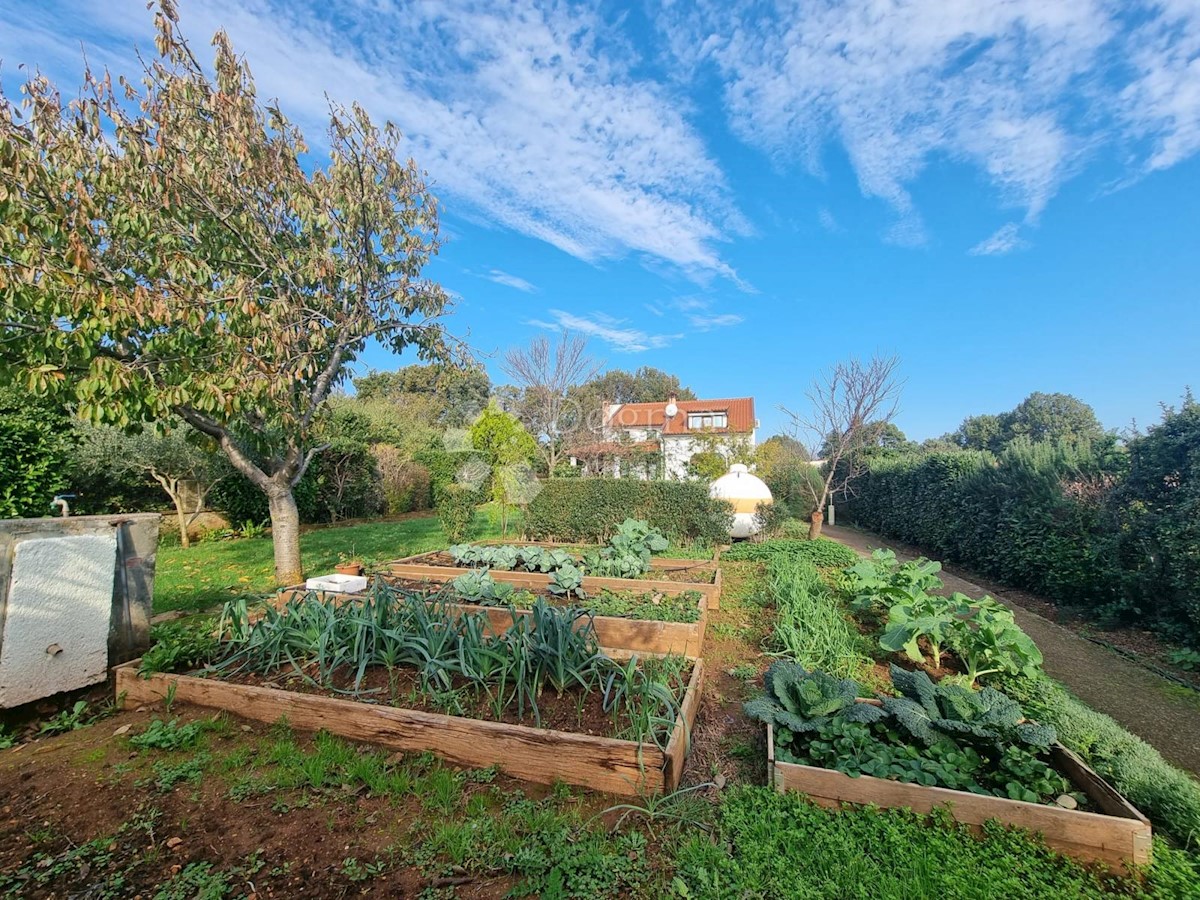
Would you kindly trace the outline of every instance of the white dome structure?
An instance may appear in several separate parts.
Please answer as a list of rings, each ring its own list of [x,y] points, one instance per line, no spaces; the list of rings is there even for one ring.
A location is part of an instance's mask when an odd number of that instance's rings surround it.
[[[749,538],[761,529],[756,517],[757,507],[761,504],[771,504],[773,499],[770,489],[762,480],[749,472],[747,465],[735,464],[730,467],[729,472],[715,480],[711,485],[709,491],[711,497],[725,500],[733,506],[734,514],[730,534],[731,538]]]

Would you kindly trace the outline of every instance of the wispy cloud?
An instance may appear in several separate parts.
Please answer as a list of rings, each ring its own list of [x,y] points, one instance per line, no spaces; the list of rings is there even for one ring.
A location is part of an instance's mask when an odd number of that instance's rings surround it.
[[[837,234],[843,232],[844,228],[840,224],[834,216],[831,211],[826,208],[821,208],[818,213],[818,221],[823,229],[831,233]]]
[[[377,119],[392,118],[406,134],[412,155],[429,170],[438,192],[479,209],[490,221],[542,240],[588,262],[634,254],[702,276],[737,277],[716,249],[722,241],[748,228],[731,197],[724,173],[682,111],[688,106],[671,85],[637,76],[641,61],[620,33],[587,7],[522,0],[498,5],[466,0],[415,3],[359,2],[340,4],[278,0],[194,0],[182,5],[182,26],[200,53],[214,29],[225,26],[239,49],[248,53],[262,97],[278,96],[284,109],[315,139],[326,121],[326,91],[341,100],[359,99]],[[19,0],[6,14],[0,49],[9,73],[34,53],[54,63],[75,60],[61,75],[77,84],[79,39],[100,40],[124,50],[151,45],[151,18],[138,2],[83,4],[66,16],[43,11],[40,0]],[[136,72],[131,52],[125,52],[124,71]]]
[[[536,286],[524,279],[498,269],[493,269],[483,276],[483,277],[490,281],[528,293],[534,293],[538,290]]]
[[[615,318],[601,312],[593,312],[587,315],[579,315],[552,308],[549,313],[553,321],[536,319],[529,320],[528,324],[551,330],[567,330],[600,340],[619,352],[634,353],[663,348],[681,338],[683,334],[653,334],[630,325],[628,320]]]
[[[1029,246],[1029,242],[1021,237],[1019,223],[1011,222],[1002,226],[990,236],[972,247],[968,252],[972,255],[1003,255],[1019,249],[1023,249]]]
[[[885,200],[897,216],[884,238],[903,245],[926,241],[926,226],[909,187],[933,159],[944,158],[976,166],[993,186],[1002,204],[1023,210],[1025,223],[1034,223],[1064,181],[1102,150],[1133,160],[1135,170],[1165,168],[1200,151],[1200,7],[1192,0],[1147,0],[1124,4],[1100,0],[1011,0],[1001,3],[904,2],[880,5],[870,0],[700,0],[690,5],[658,0],[652,13],[671,51],[670,64],[692,71],[714,66],[725,82],[725,106],[734,132],[785,168],[797,162],[820,175],[827,147],[841,144],[854,167],[863,194]]]
[[[744,321],[743,317],[737,314],[727,313],[726,314],[696,315],[689,316],[689,320],[693,328],[699,331],[709,331],[713,329],[738,325]]]

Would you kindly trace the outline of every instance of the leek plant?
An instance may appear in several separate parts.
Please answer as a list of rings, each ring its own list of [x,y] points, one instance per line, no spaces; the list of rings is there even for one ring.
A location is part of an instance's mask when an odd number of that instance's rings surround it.
[[[268,608],[264,617],[252,624],[244,601],[227,603],[221,619],[221,661],[214,666],[216,671],[269,673],[288,671],[316,685],[369,700],[374,690],[365,687],[368,671],[378,667],[387,671],[389,702],[396,701],[398,669],[414,669],[420,690],[429,701],[470,690],[485,698],[490,713],[498,719],[514,706],[519,720],[531,715],[538,726],[542,720],[538,702],[546,685],[560,697],[569,690],[578,690],[577,715],[581,715],[587,694],[599,692],[603,709],[613,716],[614,728],[621,736],[666,747],[677,716],[687,662],[680,658],[618,664],[599,649],[591,613],[576,607],[556,607],[538,598],[527,616],[513,612],[513,622],[502,634],[493,634],[483,612],[455,616],[445,596],[402,591],[377,580],[367,594],[336,599],[312,593],[292,598],[282,609]]]

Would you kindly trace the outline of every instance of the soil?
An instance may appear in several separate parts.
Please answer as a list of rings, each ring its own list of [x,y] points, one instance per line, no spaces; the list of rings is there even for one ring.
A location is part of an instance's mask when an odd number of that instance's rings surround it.
[[[455,675],[450,688],[433,693],[423,687],[416,672],[407,668],[394,669],[391,681],[385,667],[368,667],[357,691],[359,698],[353,698],[355,670],[344,666],[334,673],[332,688],[326,688],[296,674],[278,673],[268,676],[246,672],[221,679],[234,683],[272,688],[341,699],[357,699],[407,709],[603,737],[620,738],[630,722],[623,716],[616,719],[603,709],[603,694],[598,690],[585,690],[577,686],[570,687],[560,696],[548,685],[536,700],[539,719],[529,709],[521,716],[515,703],[509,702],[497,718],[485,692],[479,691],[464,678]],[[689,664],[675,684],[676,700],[681,703],[692,668]]]
[[[256,854],[262,865],[232,885],[232,896],[295,898],[336,898],[362,895],[368,888],[346,876],[344,861],[351,857],[368,861],[392,847],[409,843],[408,829],[421,808],[421,799],[409,796],[400,801],[327,787],[310,798],[273,794],[249,800],[232,800],[226,779],[209,774],[198,786],[184,785],[162,794],[144,780],[148,758],[140,757],[115,731],[138,733],[162,713],[159,707],[122,712],[89,728],[0,751],[0,873],[14,873],[40,853],[46,861],[99,837],[114,836],[104,851],[112,857],[111,870],[127,870],[122,896],[150,898],[191,863],[210,863],[214,871],[242,866]],[[433,874],[416,864],[402,861],[368,882],[372,897],[415,897],[430,889],[454,887],[454,897],[493,900],[507,896],[517,883],[515,878]],[[34,898],[95,896],[96,881],[106,873],[86,863],[67,869],[48,886],[26,884],[10,896]],[[231,733],[214,738],[214,755],[270,739],[272,726],[236,721]],[[466,784],[466,800],[476,794],[521,792],[538,799],[552,790],[499,776],[490,784]],[[212,718],[201,709],[180,706],[173,712],[184,722]],[[123,823],[140,818],[154,827],[117,833]],[[296,742],[307,751],[312,738],[296,733]]]
[[[1169,762],[1200,776],[1200,694],[1162,676],[1137,660],[1137,647],[1153,647],[1146,632],[1127,631],[1115,646],[1128,645],[1128,656],[1095,642],[1095,628],[1088,629],[1086,636],[1067,626],[1073,621],[1048,600],[998,585],[953,564],[943,564],[944,593],[959,591],[974,597],[989,595],[1013,608],[1016,620],[1043,652],[1045,672],[1065,685],[1090,707],[1105,713],[1154,746]],[[826,526],[822,533],[864,554],[880,548],[891,548],[902,561],[924,555],[919,549],[866,532],[840,526]],[[1060,625],[1051,615],[1064,621]]]
[[[681,786],[716,785],[709,792],[715,792],[734,781],[763,785],[766,780],[765,755],[765,730],[761,724],[747,718],[741,709],[744,702],[759,693],[763,673],[772,660],[761,648],[773,625],[773,611],[760,602],[764,586],[764,565],[754,562],[722,562],[723,584],[720,610],[710,610],[704,648],[705,676],[702,700],[692,734],[692,744]]]

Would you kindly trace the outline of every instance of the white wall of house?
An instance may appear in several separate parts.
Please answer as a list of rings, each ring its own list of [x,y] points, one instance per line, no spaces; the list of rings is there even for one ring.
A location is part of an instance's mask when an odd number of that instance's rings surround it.
[[[663,449],[663,468],[662,477],[672,480],[685,480],[689,477],[687,465],[693,455],[712,447],[713,435],[702,440],[690,435],[662,435],[660,428],[648,427],[606,428],[603,437],[608,441],[625,440],[632,442],[654,441],[660,442]],[[750,447],[756,446],[756,432],[752,430],[749,434],[741,433],[724,435],[729,444],[748,443]],[[613,460],[609,466],[609,474],[615,477],[621,477],[621,460]],[[645,472],[639,472],[633,477],[646,478]]]

